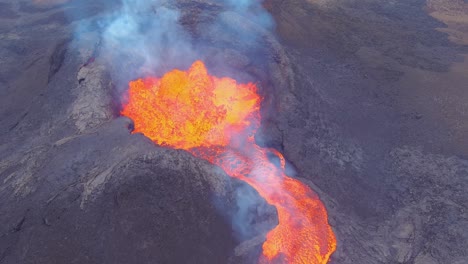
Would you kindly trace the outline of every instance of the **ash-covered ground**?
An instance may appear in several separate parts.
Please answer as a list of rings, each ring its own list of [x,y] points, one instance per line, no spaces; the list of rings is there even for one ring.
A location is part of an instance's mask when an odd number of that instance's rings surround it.
[[[265,100],[263,107],[263,128],[257,139],[258,144],[276,148],[286,156],[290,172],[319,193],[328,210],[330,222],[337,236],[338,247],[330,263],[339,264],[412,263],[421,264],[468,264],[468,59],[468,2],[461,0],[418,0],[402,1],[354,0],[270,0],[263,4],[275,21],[275,27],[266,30],[250,17],[235,11],[226,12],[220,1],[180,1],[161,1],[180,10],[181,15],[177,22],[196,42],[212,74],[228,75],[241,81],[257,81]],[[138,63],[131,58],[116,60],[106,44],[97,22],[106,12],[120,7],[107,1],[0,1],[0,263],[253,263],[260,251],[266,230],[277,223],[275,212],[263,202],[251,204],[239,214],[239,186],[253,199],[261,200],[248,186],[230,178],[218,168],[183,151],[161,148],[140,134],[130,134],[132,121],[118,116],[126,76]],[[240,31],[256,37],[261,49],[236,36]],[[205,26],[220,18],[229,30]],[[162,72],[172,69],[171,61],[157,69]],[[239,221],[244,221],[243,232],[239,233]]]

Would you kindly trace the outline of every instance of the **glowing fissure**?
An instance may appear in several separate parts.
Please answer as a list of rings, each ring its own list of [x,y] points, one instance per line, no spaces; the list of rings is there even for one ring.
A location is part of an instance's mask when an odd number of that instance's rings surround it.
[[[220,167],[230,176],[244,181],[253,187],[266,201],[277,208],[279,224],[267,234],[263,247],[263,256],[259,258],[260,263],[278,262],[296,264],[300,263],[323,264],[328,262],[330,255],[336,250],[336,239],[328,222],[326,209],[316,194],[307,185],[285,175],[284,170],[285,162],[283,156],[275,150],[262,148],[255,144],[254,135],[260,124],[260,108],[261,98],[254,83],[238,84],[235,80],[228,78],[219,78],[209,75],[203,62],[197,60],[188,71],[174,70],[165,74],[162,78],[149,77],[130,82],[127,100],[121,114],[134,120],[135,132],[141,132],[157,144],[178,149],[183,149]],[[280,160],[280,167],[272,163],[268,157],[269,152],[275,154]]]

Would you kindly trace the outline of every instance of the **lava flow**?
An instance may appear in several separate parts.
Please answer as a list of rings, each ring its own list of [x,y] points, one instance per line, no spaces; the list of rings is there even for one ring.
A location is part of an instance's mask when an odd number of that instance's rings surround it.
[[[174,70],[159,78],[148,77],[130,82],[127,100],[121,114],[134,120],[135,132],[141,132],[157,144],[178,149],[183,149],[220,167],[229,175],[248,183],[270,204],[277,208],[279,224],[267,234],[263,247],[263,254],[260,258],[259,263],[299,263],[322,264],[327,263],[330,256],[336,249],[336,242],[334,234],[328,222],[326,209],[318,197],[310,188],[299,181],[285,175],[284,170],[285,163],[282,155],[275,150],[262,148],[255,144],[254,135],[260,124],[260,108],[261,98],[257,93],[256,84],[238,84],[234,79],[211,77],[202,61],[196,61],[188,71]],[[275,154],[280,160],[280,167],[271,162],[268,154]]]

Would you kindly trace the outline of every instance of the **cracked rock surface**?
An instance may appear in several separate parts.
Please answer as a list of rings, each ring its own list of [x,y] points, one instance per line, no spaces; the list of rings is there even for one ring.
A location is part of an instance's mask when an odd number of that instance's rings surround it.
[[[468,109],[468,41],[468,4],[463,0],[393,1],[361,0],[267,0],[264,5],[276,21],[275,32],[268,32],[235,12],[224,12],[219,20],[234,28],[239,27],[260,37],[263,49],[259,51],[219,28],[200,29],[220,14],[223,8],[212,1],[178,0],[176,4],[182,13],[180,24],[201,43],[209,70],[218,76],[237,68],[236,80],[257,82],[264,97],[262,128],[257,139],[258,144],[276,148],[286,156],[288,169],[318,193],[328,209],[330,222],[338,238],[338,247],[330,262],[336,264],[414,263],[425,264],[468,263]],[[78,39],[73,33],[77,22],[97,19],[103,10],[115,8],[102,1],[68,1],[64,0],[18,1],[0,0],[0,195],[0,263],[250,263],[261,250],[265,228],[275,226],[275,213],[269,206],[260,221],[253,221],[251,237],[236,236],[228,211],[236,208],[236,188],[243,183],[231,179],[218,168],[185,152],[158,147],[141,134],[131,134],[132,121],[117,115],[121,88],[109,69],[132,67],[132,59],[110,65],[97,31],[83,32]]]

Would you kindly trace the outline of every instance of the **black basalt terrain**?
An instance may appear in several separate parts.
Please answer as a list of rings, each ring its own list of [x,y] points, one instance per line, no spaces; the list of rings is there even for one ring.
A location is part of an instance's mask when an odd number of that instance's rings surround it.
[[[258,144],[275,148],[285,155],[290,171],[319,194],[329,213],[329,221],[337,235],[338,246],[329,263],[338,264],[414,263],[419,264],[468,264],[468,59],[468,2],[460,0],[431,0],[389,1],[367,0],[267,0],[264,5],[275,21],[275,32],[270,32],[236,11],[225,12],[219,1],[161,1],[181,10],[180,24],[199,44],[210,72],[221,76],[234,71],[236,80],[257,82],[264,97],[262,128],[257,137]],[[90,27],[77,34],[77,25],[84,21],[93,26],[103,13],[120,8],[109,1],[76,1],[56,0],[16,1],[0,0],[0,264],[35,263],[254,263],[264,240],[265,227],[272,228],[277,222],[274,210],[263,202],[253,205],[249,236],[238,236],[231,214],[236,211],[236,189],[241,185],[259,198],[248,186],[230,178],[218,168],[183,151],[159,147],[140,134],[131,134],[132,121],[118,115],[126,80],[118,73],[131,72],[135,60],[115,61],[104,51],[99,27]],[[217,19],[228,28],[244,31],[259,39],[262,49],[254,49],[236,36],[236,31],[204,26]]]

